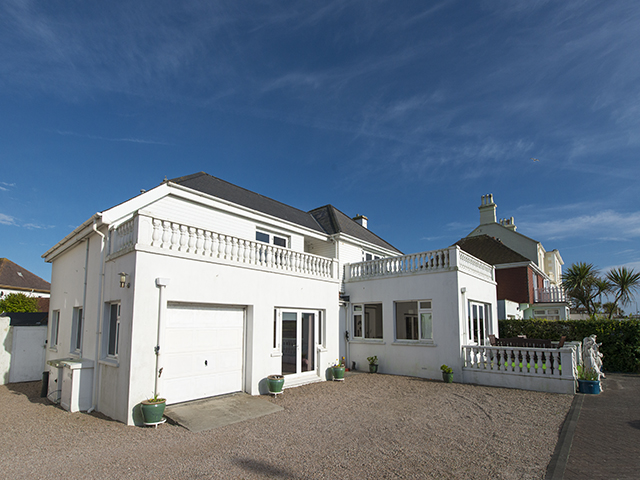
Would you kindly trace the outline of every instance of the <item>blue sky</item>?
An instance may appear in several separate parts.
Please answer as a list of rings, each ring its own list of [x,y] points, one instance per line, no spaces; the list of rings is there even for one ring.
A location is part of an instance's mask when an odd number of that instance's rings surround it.
[[[320,2],[186,1],[38,2],[5,0],[0,6],[0,254],[48,280],[51,268],[39,256],[92,215],[159,184],[164,179],[202,171],[304,210],[330,203],[349,215],[367,214],[370,229],[406,253],[443,248],[465,236],[478,225],[481,194],[493,193],[500,218],[514,216],[519,232],[542,242],[547,250],[559,249],[566,265],[583,260],[604,269],[623,264],[640,270],[640,3],[631,1],[473,1],[324,1]]]

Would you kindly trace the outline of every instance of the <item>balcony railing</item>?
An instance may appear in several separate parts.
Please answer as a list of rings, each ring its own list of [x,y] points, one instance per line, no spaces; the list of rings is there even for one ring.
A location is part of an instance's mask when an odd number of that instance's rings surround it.
[[[338,280],[337,260],[263,243],[244,239],[172,221],[140,214],[121,224],[110,232],[109,241],[109,254],[114,257],[136,249],[154,251],[190,257],[195,259],[240,265],[254,268],[285,272],[298,275]]]
[[[534,289],[534,303],[566,303],[568,300],[565,291],[560,287],[545,287],[547,288]]]
[[[368,261],[349,264],[345,264],[345,281],[351,281],[368,280],[385,277],[444,272],[458,269],[487,280],[493,280],[493,267],[463,251],[456,246],[445,249],[437,250],[407,255],[377,259]]]

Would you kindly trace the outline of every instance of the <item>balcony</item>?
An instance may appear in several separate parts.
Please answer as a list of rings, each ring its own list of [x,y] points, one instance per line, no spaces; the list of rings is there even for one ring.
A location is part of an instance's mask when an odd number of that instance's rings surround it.
[[[547,288],[534,289],[534,303],[566,303],[568,302],[566,294],[562,288],[563,287],[545,287]]]
[[[494,281],[494,271],[493,267],[461,250],[457,245],[445,249],[393,257],[390,257],[355,263],[345,265],[345,282],[349,282],[375,279],[385,277],[401,276],[436,273],[459,270],[489,281]]]

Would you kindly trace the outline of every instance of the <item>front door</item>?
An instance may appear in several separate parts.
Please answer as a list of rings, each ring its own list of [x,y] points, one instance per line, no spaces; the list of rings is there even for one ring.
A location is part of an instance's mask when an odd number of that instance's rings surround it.
[[[297,374],[315,371],[316,367],[316,312],[288,311],[282,311],[282,371],[283,375]]]

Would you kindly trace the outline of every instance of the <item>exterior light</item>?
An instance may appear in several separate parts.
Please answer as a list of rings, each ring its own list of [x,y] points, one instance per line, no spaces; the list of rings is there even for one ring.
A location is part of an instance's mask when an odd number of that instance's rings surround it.
[[[127,278],[128,274],[123,272],[118,274],[120,278],[120,288],[128,288],[130,287],[130,283],[127,283]]]

